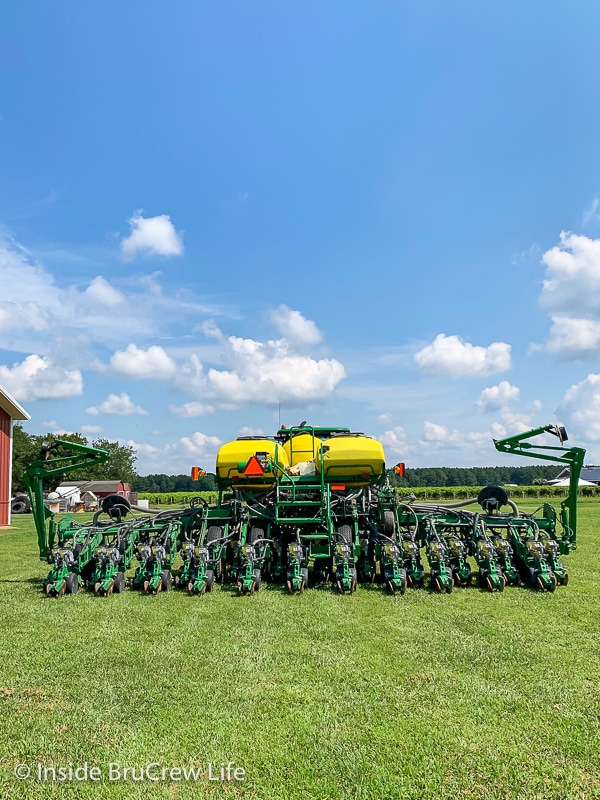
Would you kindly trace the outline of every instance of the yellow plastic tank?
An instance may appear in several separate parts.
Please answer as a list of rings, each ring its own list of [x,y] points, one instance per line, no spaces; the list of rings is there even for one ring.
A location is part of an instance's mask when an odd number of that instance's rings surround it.
[[[349,486],[367,485],[376,481],[382,474],[385,468],[385,457],[382,444],[378,441],[363,434],[350,434],[335,435],[324,443],[323,454],[317,454],[316,466],[319,473],[324,474],[324,478],[327,483],[339,482]]]
[[[244,474],[243,470],[250,458],[258,453],[262,456],[266,453],[278,468],[285,470],[289,467],[289,459],[284,449],[271,439],[253,438],[241,438],[222,445],[217,454],[216,470],[219,486],[230,485],[247,486],[258,490],[269,488],[275,481],[274,471],[266,472],[261,476]]]
[[[321,443],[321,439],[315,437],[310,433],[300,433],[293,436],[284,443],[283,448],[288,458],[290,465],[294,466],[299,463],[309,461],[315,458],[319,450]]]

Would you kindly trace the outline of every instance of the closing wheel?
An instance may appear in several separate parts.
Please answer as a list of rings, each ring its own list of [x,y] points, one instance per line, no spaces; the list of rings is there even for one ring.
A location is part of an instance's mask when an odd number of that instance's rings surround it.
[[[385,510],[383,516],[383,531],[386,536],[391,539],[395,539],[395,517],[394,512],[390,510]]]
[[[113,591],[118,594],[123,592],[125,585],[125,576],[123,572],[120,571],[115,574],[113,585]]]
[[[213,590],[215,575],[213,570],[207,570],[205,577],[205,591],[210,592]]]
[[[301,594],[308,585],[308,568],[302,568],[301,571],[302,581],[300,591]]]
[[[163,570],[161,577],[161,582],[159,586],[159,590],[166,591],[170,591],[172,586],[172,576],[170,570]]]
[[[535,568],[529,566],[529,581],[531,588],[538,589],[538,577]]]
[[[549,592],[554,592],[557,586],[558,581],[557,580],[556,576],[552,573],[552,582],[548,589]]]
[[[252,593],[260,590],[261,582],[261,573],[260,569],[253,569],[253,586]]]
[[[537,587],[542,593],[544,590],[544,584],[542,580],[541,576],[538,575],[537,578]]]
[[[354,568],[350,570],[350,579],[351,577],[350,586],[350,592],[351,594],[355,592],[357,587],[357,570]]]
[[[70,594],[76,594],[79,589],[79,580],[77,574],[72,572],[67,574],[65,581],[65,591]]]
[[[347,543],[352,545],[352,529],[350,525],[343,525],[336,530],[339,540]]]

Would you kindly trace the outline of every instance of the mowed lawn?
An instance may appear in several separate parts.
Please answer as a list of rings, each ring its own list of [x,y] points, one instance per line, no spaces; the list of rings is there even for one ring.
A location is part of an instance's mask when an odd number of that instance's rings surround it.
[[[361,586],[354,596],[341,596],[331,587],[315,588],[293,598],[280,586],[264,586],[254,597],[238,597],[231,586],[222,586],[203,598],[177,592],[151,597],[130,591],[103,599],[83,592],[57,600],[44,597],[40,587],[49,567],[38,560],[32,516],[14,517],[14,529],[0,531],[0,797],[5,798],[315,798],[503,798],[599,798],[600,790],[600,501],[582,500],[578,550],[566,558],[572,581],[552,594],[539,594],[525,588],[511,588],[493,595],[474,586],[444,596],[409,589],[404,597],[389,597],[380,586]],[[20,763],[35,774],[39,768],[97,768],[101,781],[16,779],[13,772]],[[196,768],[198,777],[187,780],[160,779],[161,767]],[[213,781],[228,761],[245,770],[245,780]],[[118,779],[125,767],[139,769],[152,764],[143,780]]]

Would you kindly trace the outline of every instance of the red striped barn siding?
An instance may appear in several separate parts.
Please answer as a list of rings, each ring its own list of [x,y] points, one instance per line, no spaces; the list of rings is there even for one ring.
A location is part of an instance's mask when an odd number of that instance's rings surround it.
[[[7,412],[0,408],[0,525],[9,525],[10,513],[10,489],[11,467],[11,417]]]

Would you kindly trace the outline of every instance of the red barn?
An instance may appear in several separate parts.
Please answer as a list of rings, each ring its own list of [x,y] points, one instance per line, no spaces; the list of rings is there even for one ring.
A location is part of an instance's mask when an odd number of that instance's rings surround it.
[[[0,527],[9,525],[11,512],[10,506],[11,492],[12,460],[12,442],[13,420],[21,421],[30,419],[29,414],[0,386]]]

